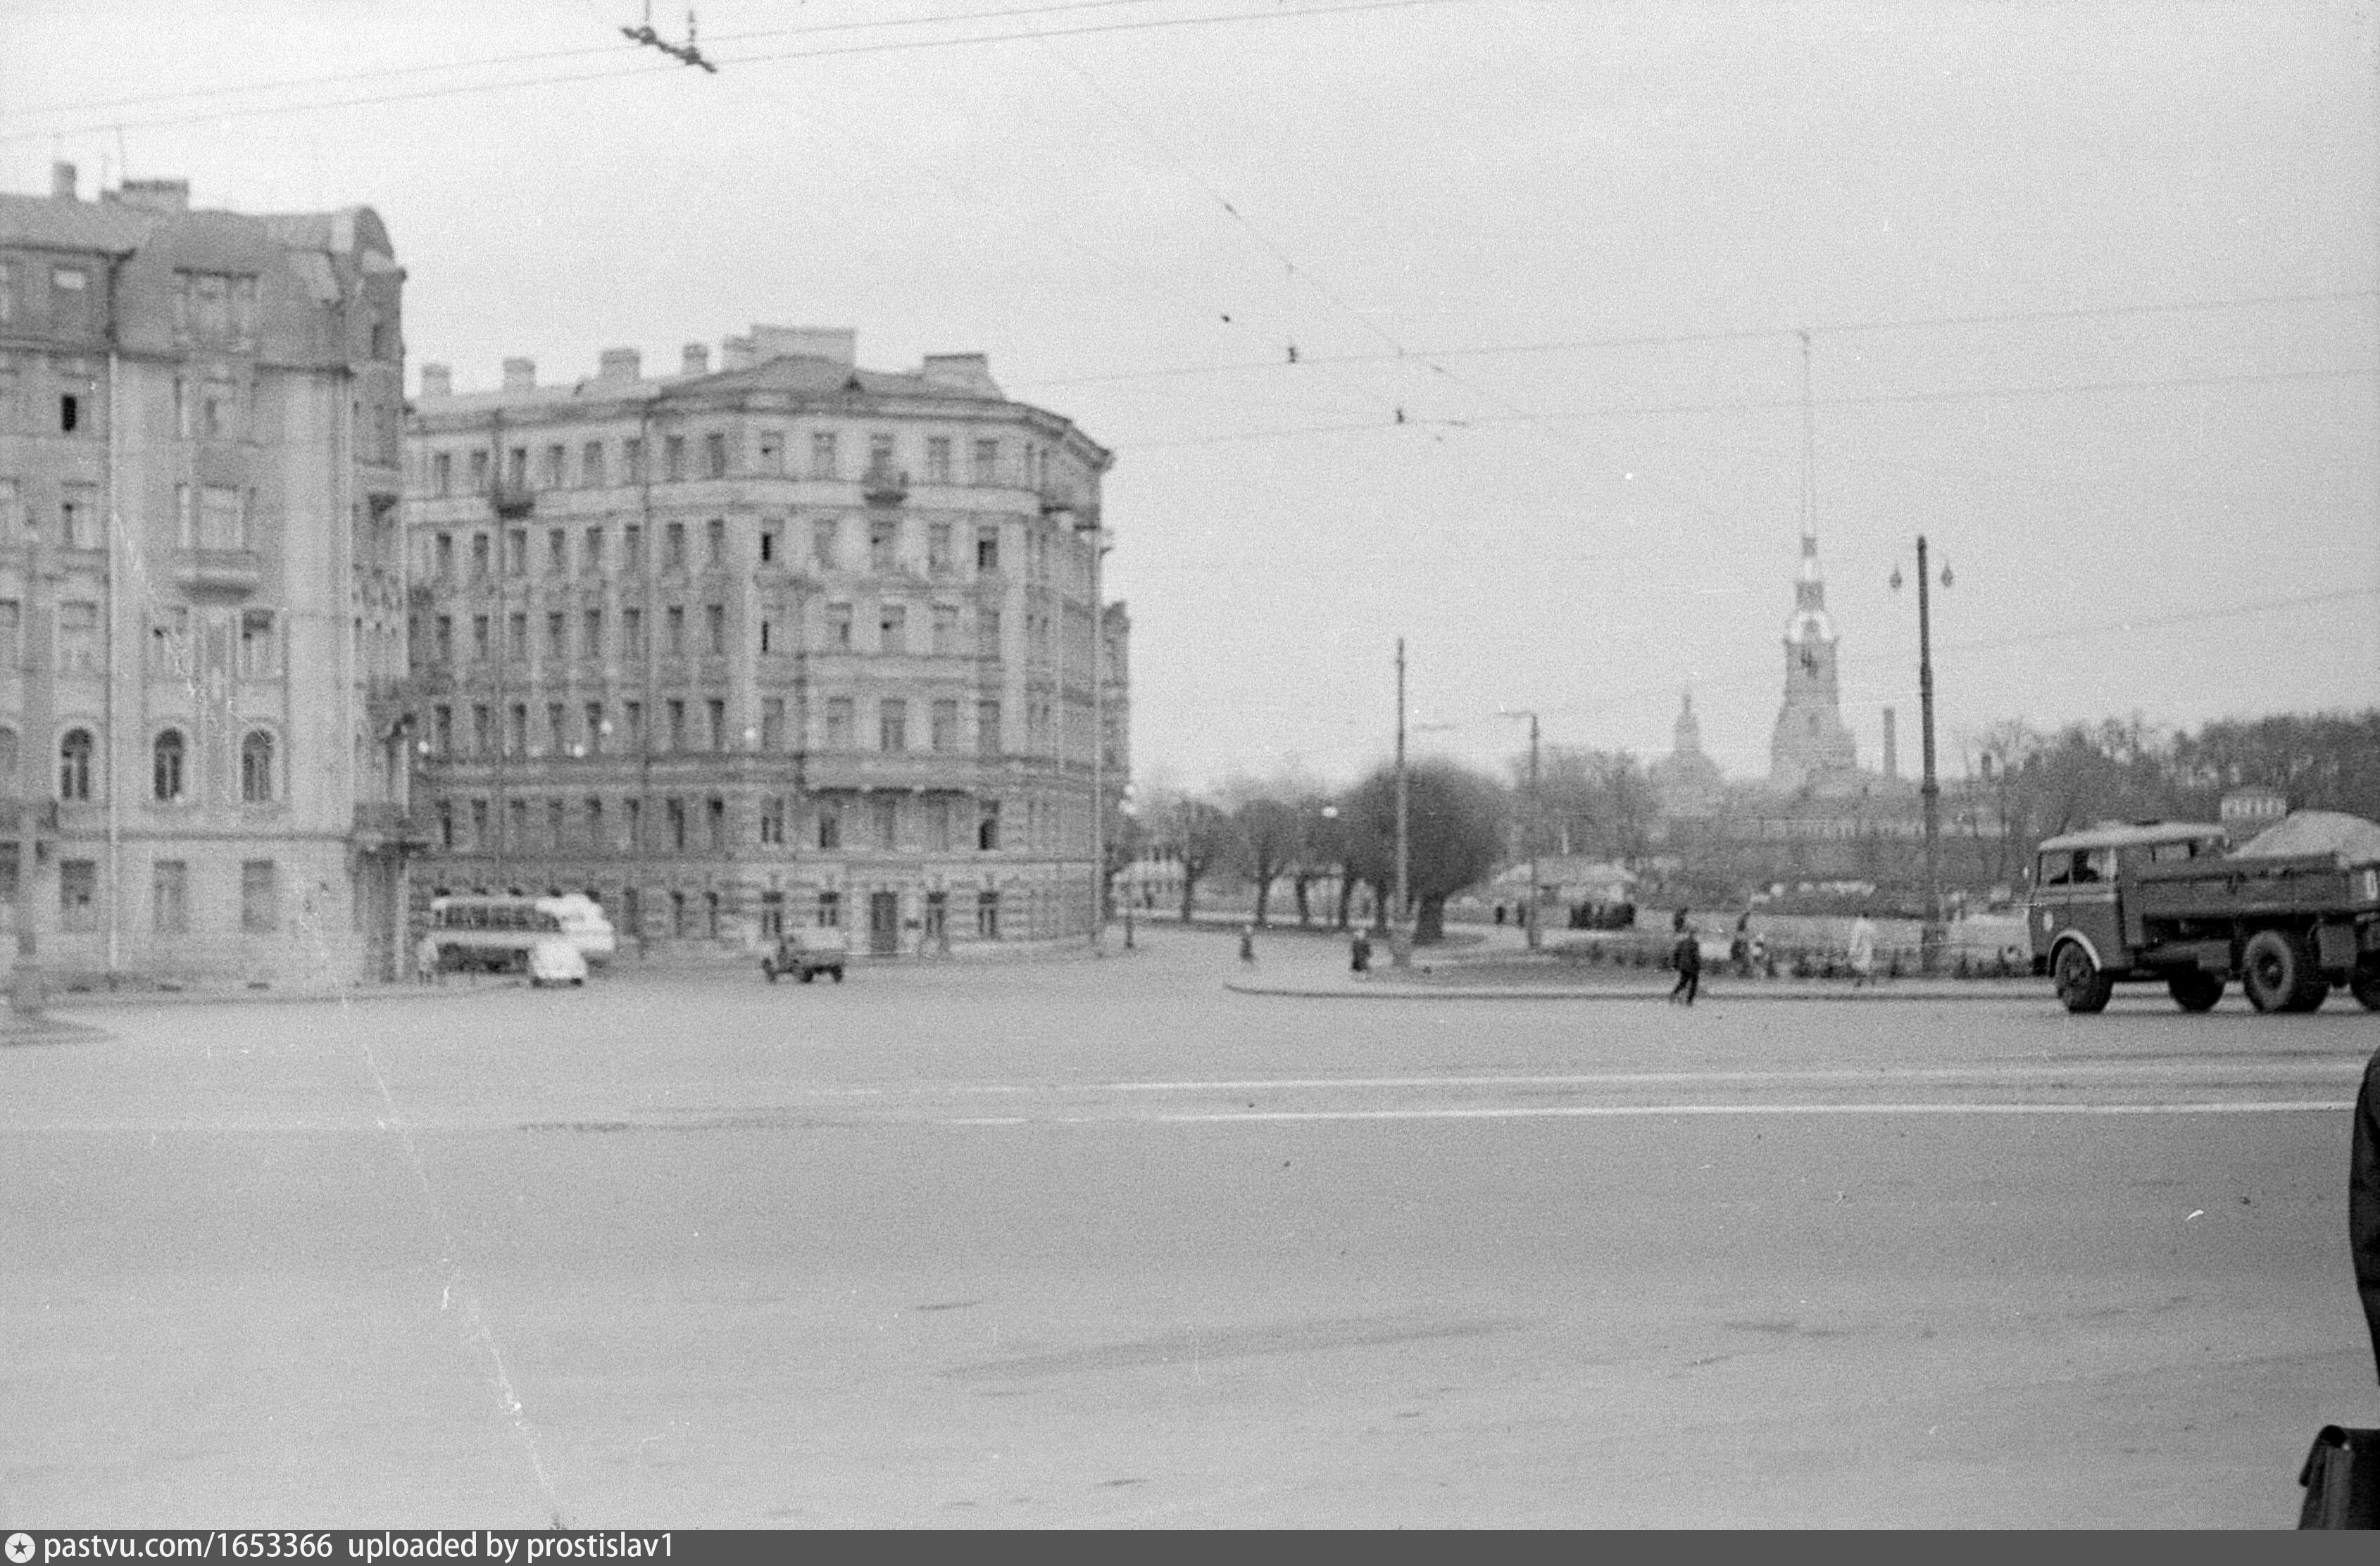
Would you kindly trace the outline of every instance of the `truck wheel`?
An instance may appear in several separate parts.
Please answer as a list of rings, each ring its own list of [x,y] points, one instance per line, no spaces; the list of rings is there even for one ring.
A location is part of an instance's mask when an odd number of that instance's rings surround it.
[[[2276,929],[2254,932],[2246,944],[2241,960],[2242,985],[2252,1006],[2259,1012],[2311,1012],[2320,1007],[2329,988],[2301,939]]]
[[[2070,941],[2059,947],[2053,959],[2054,987],[2060,1001],[2070,1014],[2095,1014],[2105,1009],[2112,993],[2113,985],[2080,941]]]
[[[844,969],[839,966],[832,970],[833,981],[838,984],[844,982]]]
[[[806,967],[799,971],[799,981],[806,984],[813,982],[815,976],[813,971]]]
[[[2200,970],[2173,975],[2168,980],[2169,991],[2177,1004],[2187,1013],[2204,1013],[2214,1008],[2224,993],[2226,982],[2223,977]]]
[[[762,970],[768,981],[772,984],[778,981],[779,975],[777,970],[771,965],[764,963],[762,966]]]
[[[2350,981],[2350,991],[2366,1010],[2380,1011],[2380,964],[2368,960],[2358,966]]]

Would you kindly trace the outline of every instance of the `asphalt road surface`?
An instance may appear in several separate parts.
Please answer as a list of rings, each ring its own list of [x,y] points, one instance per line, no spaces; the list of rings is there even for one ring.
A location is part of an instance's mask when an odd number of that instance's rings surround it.
[[[0,1049],[0,1520],[11,1525],[947,1526],[2288,1525],[2299,1459],[2323,1422],[2380,1423],[2380,1394],[2344,1247],[2348,1100],[2380,1020],[2349,1004],[2311,1016],[2183,1015],[2147,995],[2083,1019],[2030,999],[1774,1003],[1716,989],[1694,1010],[1627,1002],[1305,1000],[1228,993],[1232,941],[1168,929],[1103,960],[856,970],[844,986],[611,974],[583,991],[496,990],[350,1002],[121,1007],[87,1013],[113,1039]],[[1268,937],[1266,971],[1339,963],[1336,946]]]

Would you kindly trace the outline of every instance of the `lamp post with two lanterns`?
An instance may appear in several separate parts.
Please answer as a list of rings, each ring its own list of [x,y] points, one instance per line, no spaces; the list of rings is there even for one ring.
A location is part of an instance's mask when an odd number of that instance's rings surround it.
[[[1930,609],[1927,540],[1922,534],[1915,540],[1920,650],[1919,671],[1923,774],[1920,793],[1922,801],[1925,889],[1925,920],[1921,934],[1921,965],[1929,975],[1938,967],[1944,937],[1939,872],[1938,788],[1934,716],[1933,670],[1930,654]],[[1952,586],[1953,576],[1946,560],[1941,572],[1941,586],[1947,589]],[[1902,586],[1902,575],[1896,564],[1888,583],[1896,593]]]

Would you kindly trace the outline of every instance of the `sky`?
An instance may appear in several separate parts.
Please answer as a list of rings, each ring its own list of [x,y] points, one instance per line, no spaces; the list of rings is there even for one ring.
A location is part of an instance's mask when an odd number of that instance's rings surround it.
[[[196,204],[257,212],[374,207],[405,265],[407,359],[453,365],[458,391],[492,387],[514,355],[553,382],[591,374],[604,346],[638,346],[651,365],[762,322],[851,327],[871,369],[980,350],[1008,395],[1062,413],[1116,455],[1105,489],[1109,595],[1130,605],[1135,779],[1189,788],[1285,772],[1350,782],[1391,751],[1397,638],[1405,640],[1414,749],[1502,770],[1536,712],[1544,743],[1662,755],[1690,690],[1706,750],[1731,778],[1766,773],[1806,490],[1841,644],[1844,716],[1874,767],[1886,707],[1897,708],[1904,772],[1917,755],[1916,537],[1950,573],[1930,605],[1942,767],[1958,777],[1986,725],[2140,716],[2157,726],[2380,703],[2380,152],[2373,6],[2342,3],[1610,3],[1523,0],[708,0],[695,18],[708,74],[624,39],[643,0],[0,1],[0,190],[44,192],[53,159],[78,164],[85,192],[133,177],[188,177]],[[651,26],[683,42],[686,18],[667,0]]]

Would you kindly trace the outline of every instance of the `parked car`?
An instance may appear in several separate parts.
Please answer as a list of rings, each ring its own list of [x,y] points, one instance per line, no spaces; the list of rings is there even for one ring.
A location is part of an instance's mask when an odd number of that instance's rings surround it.
[[[809,929],[786,933],[761,961],[762,971],[771,984],[784,974],[795,974],[803,983],[812,982],[819,973],[828,973],[837,984],[843,981],[849,953],[848,940],[839,929]]]
[[[581,986],[586,983],[589,973],[587,962],[577,947],[567,939],[553,937],[537,942],[528,951],[526,967],[532,987],[540,988],[550,984]]]

